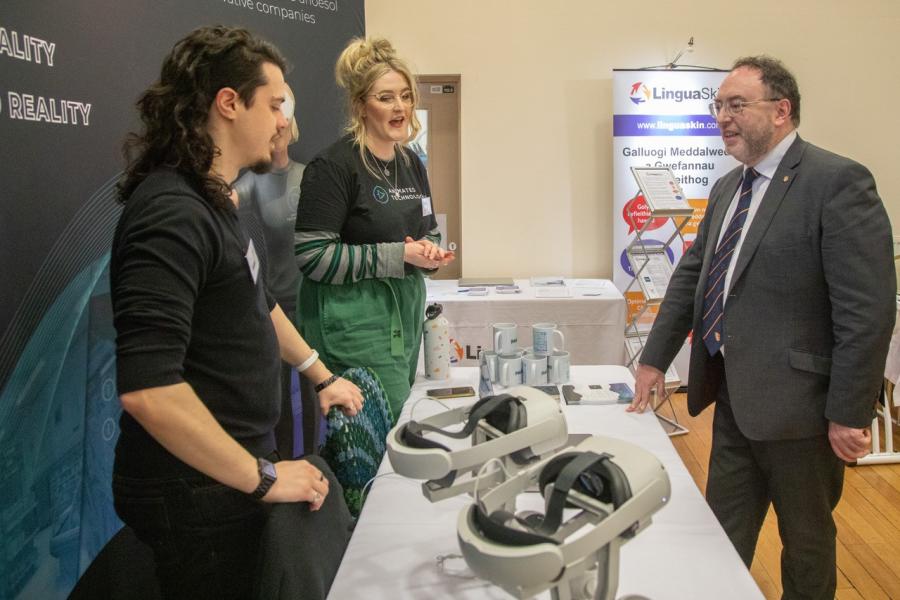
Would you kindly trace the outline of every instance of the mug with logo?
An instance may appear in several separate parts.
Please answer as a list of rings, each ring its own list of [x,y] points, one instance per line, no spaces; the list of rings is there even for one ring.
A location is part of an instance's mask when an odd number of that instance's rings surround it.
[[[548,365],[548,371],[549,383],[561,384],[569,382],[570,376],[570,353],[567,351],[555,351],[547,357]]]
[[[548,383],[548,364],[547,357],[534,354],[526,354],[523,358],[523,373],[524,383],[528,385],[544,385]]]
[[[496,323],[492,325],[494,350],[499,354],[516,352],[518,349],[518,326],[514,323]]]
[[[532,325],[533,333],[533,348],[535,354],[540,355],[548,356],[555,350],[563,350],[565,345],[565,336],[557,327],[556,323],[536,323]],[[554,346],[553,341],[554,335],[559,336],[559,346]]]
[[[503,353],[498,356],[498,381],[500,385],[508,387],[521,384],[523,372],[523,358],[521,353],[516,352],[514,353]]]

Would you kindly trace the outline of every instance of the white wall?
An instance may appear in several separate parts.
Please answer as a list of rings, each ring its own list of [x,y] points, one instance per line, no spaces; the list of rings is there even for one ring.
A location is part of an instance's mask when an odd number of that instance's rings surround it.
[[[896,0],[758,0],[754,2],[701,2],[573,0],[366,0],[367,34],[387,36],[418,73],[462,75],[462,215],[465,276],[501,275],[522,276],[558,274],[586,277],[611,276],[612,188],[611,69],[665,64],[694,36],[696,50],[680,63],[727,68],[736,56],[767,53],[783,60],[798,78],[803,99],[801,133],[807,140],[862,162],[872,170],[894,225],[900,222],[900,76],[900,3]]]

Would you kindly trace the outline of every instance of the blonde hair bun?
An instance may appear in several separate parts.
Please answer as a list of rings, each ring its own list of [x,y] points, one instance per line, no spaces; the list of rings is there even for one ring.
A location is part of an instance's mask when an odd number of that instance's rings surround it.
[[[364,77],[372,66],[379,63],[389,63],[397,58],[395,50],[389,40],[380,37],[367,39],[361,38],[354,38],[343,51],[336,62],[335,75],[338,85],[348,91],[358,87],[359,80]]]

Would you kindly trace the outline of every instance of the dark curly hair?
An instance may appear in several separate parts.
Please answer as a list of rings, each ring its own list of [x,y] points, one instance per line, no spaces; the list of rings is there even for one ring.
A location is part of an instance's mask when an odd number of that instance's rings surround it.
[[[162,167],[176,169],[185,176],[203,197],[219,208],[230,206],[230,189],[227,183],[209,173],[214,158],[222,152],[215,145],[206,128],[210,108],[219,89],[232,87],[247,106],[251,105],[256,88],[267,83],[261,67],[265,63],[271,63],[286,71],[287,62],[275,46],[254,36],[247,29],[221,26],[199,27],[177,43],[163,62],[159,79],[142,94],[136,103],[143,126],[143,132],[128,134],[123,149],[127,165],[124,176],[118,185],[119,199],[124,203],[151,172]]]
[[[796,128],[800,123],[800,102],[801,98],[796,78],[780,60],[764,55],[740,57],[732,65],[732,70],[743,67],[759,70],[762,83],[767,87],[770,95],[775,98],[789,100],[791,107],[791,119]]]

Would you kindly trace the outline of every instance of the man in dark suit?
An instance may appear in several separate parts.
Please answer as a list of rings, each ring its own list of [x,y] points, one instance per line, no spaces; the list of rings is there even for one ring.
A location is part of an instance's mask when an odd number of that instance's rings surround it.
[[[841,496],[844,466],[869,452],[872,413],[879,394],[885,358],[894,320],[896,286],[890,224],[870,173],[864,166],[805,142],[795,132],[800,120],[800,96],[795,79],[780,61],[763,56],[739,59],[721,85],[711,109],[718,122],[727,151],[743,164],[715,183],[695,243],[684,255],[672,278],[638,366],[635,398],[628,410],[642,412],[651,402],[651,392],[662,395],[664,372],[693,328],[688,395],[689,412],[694,415],[716,402],[707,493],[708,502],[746,565],[751,565],[759,532],[770,503],[774,504],[783,545],[782,578],[785,598],[832,598],[836,587],[834,509]]]

